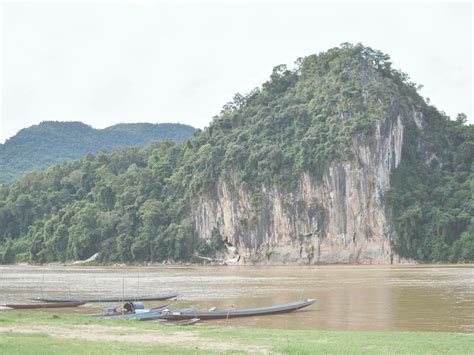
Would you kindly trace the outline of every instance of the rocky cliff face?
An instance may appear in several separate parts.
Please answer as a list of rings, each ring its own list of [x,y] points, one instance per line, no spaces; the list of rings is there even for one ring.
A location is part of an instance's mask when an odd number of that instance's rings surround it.
[[[393,252],[391,245],[396,236],[391,221],[391,213],[386,202],[386,194],[390,187],[390,173],[400,164],[404,133],[404,119],[410,119],[421,125],[422,115],[414,112],[407,117],[398,116],[380,121],[369,139],[361,135],[353,136],[350,158],[344,161],[331,163],[319,179],[303,173],[296,189],[290,193],[275,187],[261,189],[259,207],[252,203],[252,194],[241,186],[221,181],[217,184],[217,195],[200,197],[194,218],[196,231],[199,237],[210,240],[213,229],[217,228],[225,240],[235,248],[243,263],[255,262],[277,264],[281,263],[310,264],[340,263],[383,264],[397,263],[402,260]],[[228,252],[226,257],[233,257]]]

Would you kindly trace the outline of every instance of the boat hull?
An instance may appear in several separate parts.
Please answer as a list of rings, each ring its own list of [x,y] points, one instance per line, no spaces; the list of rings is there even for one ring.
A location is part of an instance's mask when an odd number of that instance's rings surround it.
[[[88,302],[82,301],[78,301],[74,302],[52,302],[46,303],[24,304],[6,304],[5,307],[16,309],[31,309],[52,308],[64,308],[77,307],[85,304]]]
[[[175,313],[164,314],[159,318],[170,320],[180,320],[198,318],[201,320],[224,319],[242,317],[260,316],[293,312],[297,310],[311,305],[315,303],[315,300],[311,299],[307,299],[286,304],[266,307],[248,309],[236,310],[205,312],[199,312],[199,311],[187,314]]]
[[[87,303],[96,302],[116,302],[139,301],[156,301],[172,299],[177,297],[179,295],[176,293],[168,293],[164,294],[161,294],[149,296],[106,296],[102,297],[90,296],[65,296],[43,297],[39,297],[31,298],[32,300],[46,302],[89,302]]]

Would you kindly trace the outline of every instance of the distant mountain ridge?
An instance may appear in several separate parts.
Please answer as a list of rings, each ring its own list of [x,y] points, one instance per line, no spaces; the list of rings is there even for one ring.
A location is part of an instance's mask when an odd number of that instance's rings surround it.
[[[17,134],[0,145],[0,183],[12,183],[27,171],[41,170],[58,163],[65,161],[78,159],[90,153],[94,154],[104,149],[110,151],[120,148],[142,146],[153,140],[171,139],[176,142],[181,142],[190,138],[196,129],[188,125],[173,123],[163,123],[159,124],[145,123],[118,124],[102,129],[96,129],[81,122],[68,122],[46,121],[39,124],[20,130]]]

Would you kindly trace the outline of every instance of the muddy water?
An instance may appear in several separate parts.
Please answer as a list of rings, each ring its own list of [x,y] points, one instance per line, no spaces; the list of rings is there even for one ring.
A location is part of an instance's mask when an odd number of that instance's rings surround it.
[[[315,298],[318,302],[309,308],[291,314],[217,321],[212,323],[247,326],[303,329],[365,330],[398,330],[474,332],[474,266],[404,266],[400,267],[370,266],[277,267],[202,267],[180,268],[165,267],[129,268],[70,267],[58,266],[42,267],[20,266],[2,266],[0,270],[0,304],[28,302],[28,297],[48,295],[144,295],[176,290],[180,294],[176,306],[195,306],[206,309],[216,306],[220,308],[240,308],[282,303],[304,298]],[[54,314],[59,312],[74,313],[94,313],[105,307],[105,304],[90,304],[74,309],[44,311]],[[155,302],[147,305],[156,306],[164,302]]]

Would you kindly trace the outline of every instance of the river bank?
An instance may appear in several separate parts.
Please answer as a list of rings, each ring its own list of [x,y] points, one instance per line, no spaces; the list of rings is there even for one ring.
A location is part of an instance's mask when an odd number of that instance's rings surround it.
[[[351,331],[292,330],[237,327],[226,325],[215,326],[210,323],[202,323],[191,327],[165,326],[160,324],[134,321],[109,321],[93,320],[80,315],[53,315],[42,312],[8,312],[0,312],[0,353],[5,354],[62,354],[66,353],[83,354],[99,354],[106,353],[119,354],[159,352],[164,353],[191,353],[195,354],[224,353],[296,353],[300,354],[313,353],[360,353],[369,354],[392,353],[405,353],[428,354],[436,353],[457,354],[470,354],[474,348],[474,334],[437,332]]]
[[[96,267],[82,266],[64,267],[0,266],[0,304],[33,302],[28,298],[40,296],[80,296],[153,295],[158,293],[177,292],[179,296],[172,306],[179,308],[194,307],[206,310],[210,308],[233,309],[260,307],[308,298],[315,298],[317,303],[294,314],[265,317],[234,319],[231,324],[236,327],[310,330],[379,331],[425,331],[474,333],[474,270],[472,266],[373,266],[278,267],[137,267]],[[95,304],[91,303],[73,310],[57,311],[50,314],[88,314],[101,312],[110,303]],[[163,302],[149,302],[146,306],[151,308],[160,306]]]

